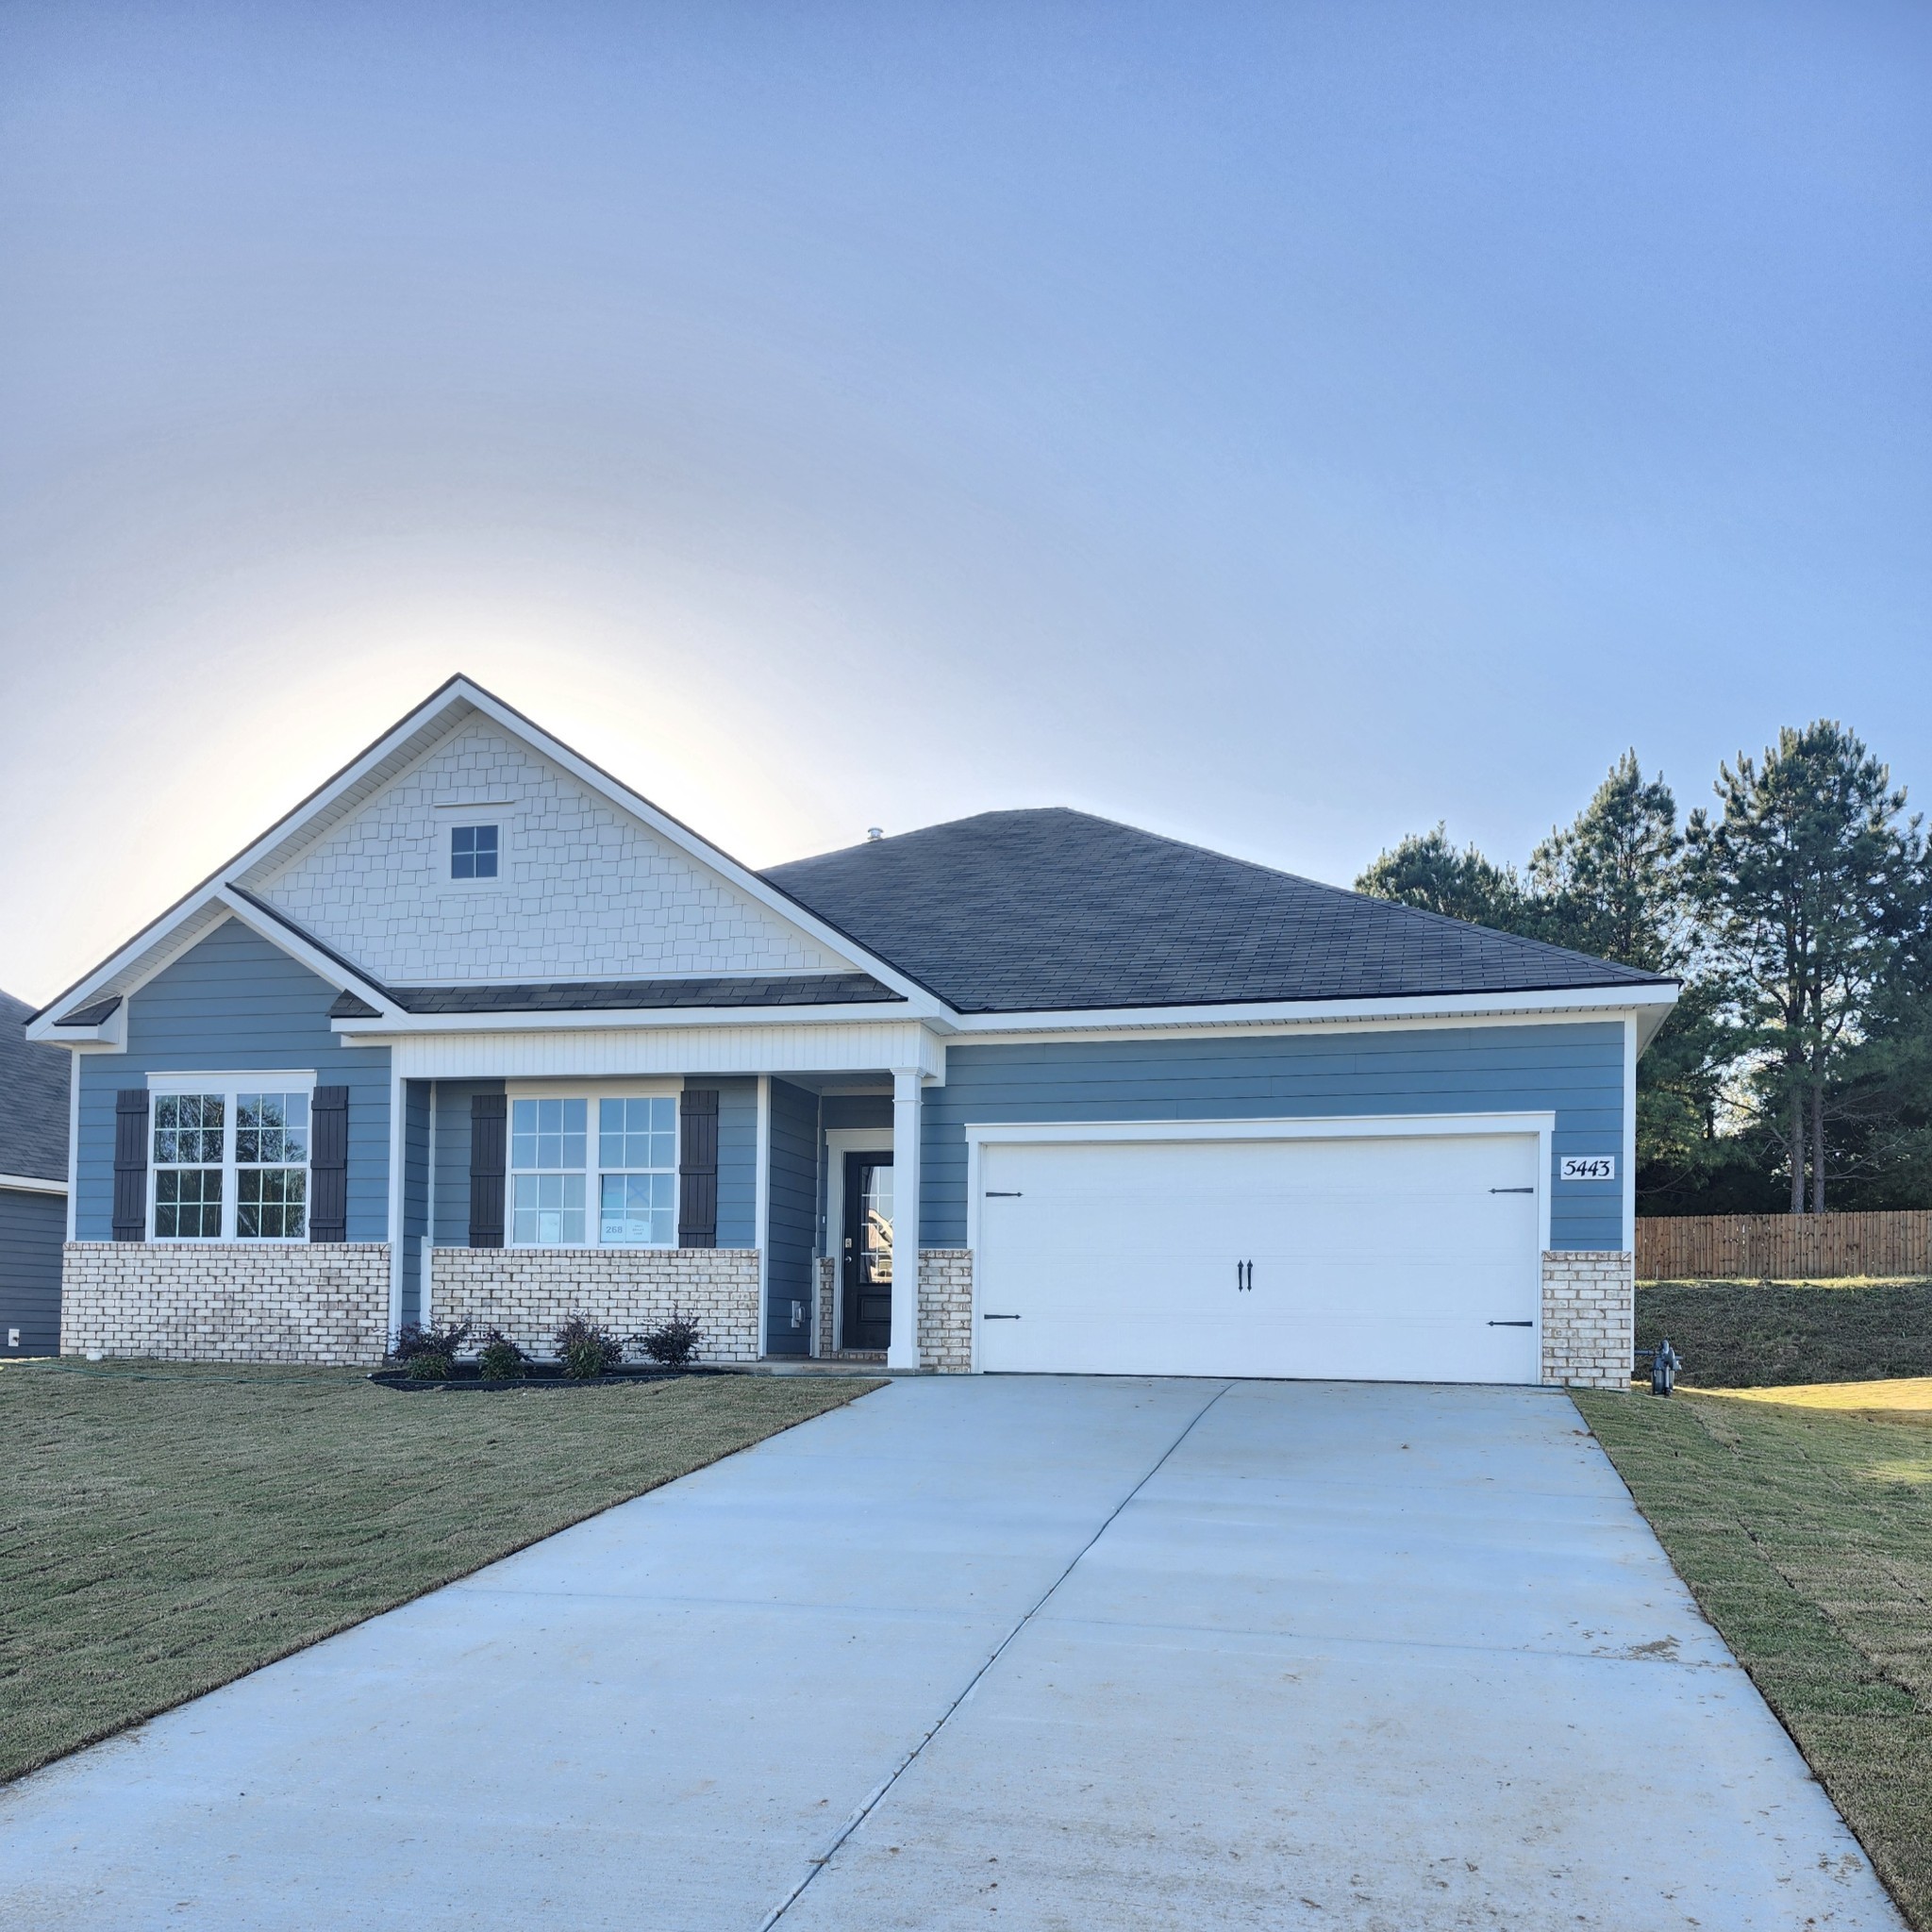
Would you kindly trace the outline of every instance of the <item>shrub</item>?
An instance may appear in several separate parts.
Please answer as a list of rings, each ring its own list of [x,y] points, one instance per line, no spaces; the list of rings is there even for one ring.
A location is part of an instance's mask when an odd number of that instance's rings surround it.
[[[447,1355],[420,1350],[407,1358],[407,1373],[411,1379],[442,1381],[449,1379],[454,1370],[454,1358]]]
[[[429,1372],[436,1378],[445,1378],[457,1355],[469,1335],[471,1324],[467,1321],[447,1328],[410,1323],[402,1325],[388,1357],[393,1362],[407,1366],[423,1357],[439,1357],[443,1365],[441,1370]]]
[[[614,1335],[580,1315],[573,1315],[557,1331],[552,1344],[567,1376],[581,1379],[591,1379],[619,1366],[623,1359],[623,1344]]]
[[[478,1360],[479,1374],[485,1380],[508,1380],[523,1378],[527,1374],[527,1357],[522,1349],[496,1328],[492,1327],[486,1334]]]
[[[638,1338],[642,1348],[653,1360],[664,1366],[684,1366],[695,1357],[702,1334],[697,1325],[680,1313],[659,1327]]]

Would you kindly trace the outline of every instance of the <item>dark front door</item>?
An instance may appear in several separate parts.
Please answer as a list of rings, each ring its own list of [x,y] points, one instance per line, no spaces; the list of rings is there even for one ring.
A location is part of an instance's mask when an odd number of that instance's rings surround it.
[[[880,1352],[890,1347],[892,1266],[892,1156],[889,1153],[852,1153],[845,1156],[842,1261],[842,1347]]]

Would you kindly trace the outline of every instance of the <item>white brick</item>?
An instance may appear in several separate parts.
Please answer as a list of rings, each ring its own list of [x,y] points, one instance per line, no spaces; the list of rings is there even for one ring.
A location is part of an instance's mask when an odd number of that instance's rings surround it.
[[[682,1313],[700,1328],[699,1360],[716,1363],[746,1363],[758,1357],[758,1253],[755,1249],[466,1248],[431,1249],[431,1316],[441,1326],[467,1320],[474,1328],[469,1346],[477,1346],[487,1329],[497,1327],[529,1355],[551,1357],[556,1329],[575,1313],[623,1337],[648,1332]]]
[[[313,1243],[289,1246],[199,1243],[67,1243],[63,1253],[61,1352],[198,1360],[369,1366],[381,1359],[388,1337],[390,1251],[387,1243]]]
[[[1634,1344],[1634,1253],[1612,1251],[1545,1251],[1542,1257],[1542,1381],[1547,1384],[1625,1390],[1630,1382]]]

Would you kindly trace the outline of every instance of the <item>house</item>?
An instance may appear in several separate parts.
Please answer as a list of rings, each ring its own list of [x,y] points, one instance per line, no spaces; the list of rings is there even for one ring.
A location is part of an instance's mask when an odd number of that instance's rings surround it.
[[[71,1060],[56,1047],[28,1043],[24,1029],[34,1009],[0,991],[0,1359],[56,1353],[58,1347],[62,1243],[67,1225],[67,1182]]]
[[[472,682],[458,677],[31,1022],[78,1060],[62,1348],[163,1357],[373,1362],[399,1323],[467,1321],[539,1351],[572,1311],[630,1334],[684,1310],[714,1360],[881,1355],[891,1367],[1624,1384],[1631,1357],[1636,1059],[1676,996],[1668,979],[1337,890],[1068,809],[997,811],[753,873]]]

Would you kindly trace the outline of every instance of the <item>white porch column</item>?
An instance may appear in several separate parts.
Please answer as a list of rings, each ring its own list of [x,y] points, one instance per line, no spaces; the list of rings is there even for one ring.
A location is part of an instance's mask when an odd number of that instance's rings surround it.
[[[918,1331],[919,1224],[922,1072],[917,1068],[893,1068],[893,1263],[891,1338],[887,1367],[917,1370],[921,1360]]]

